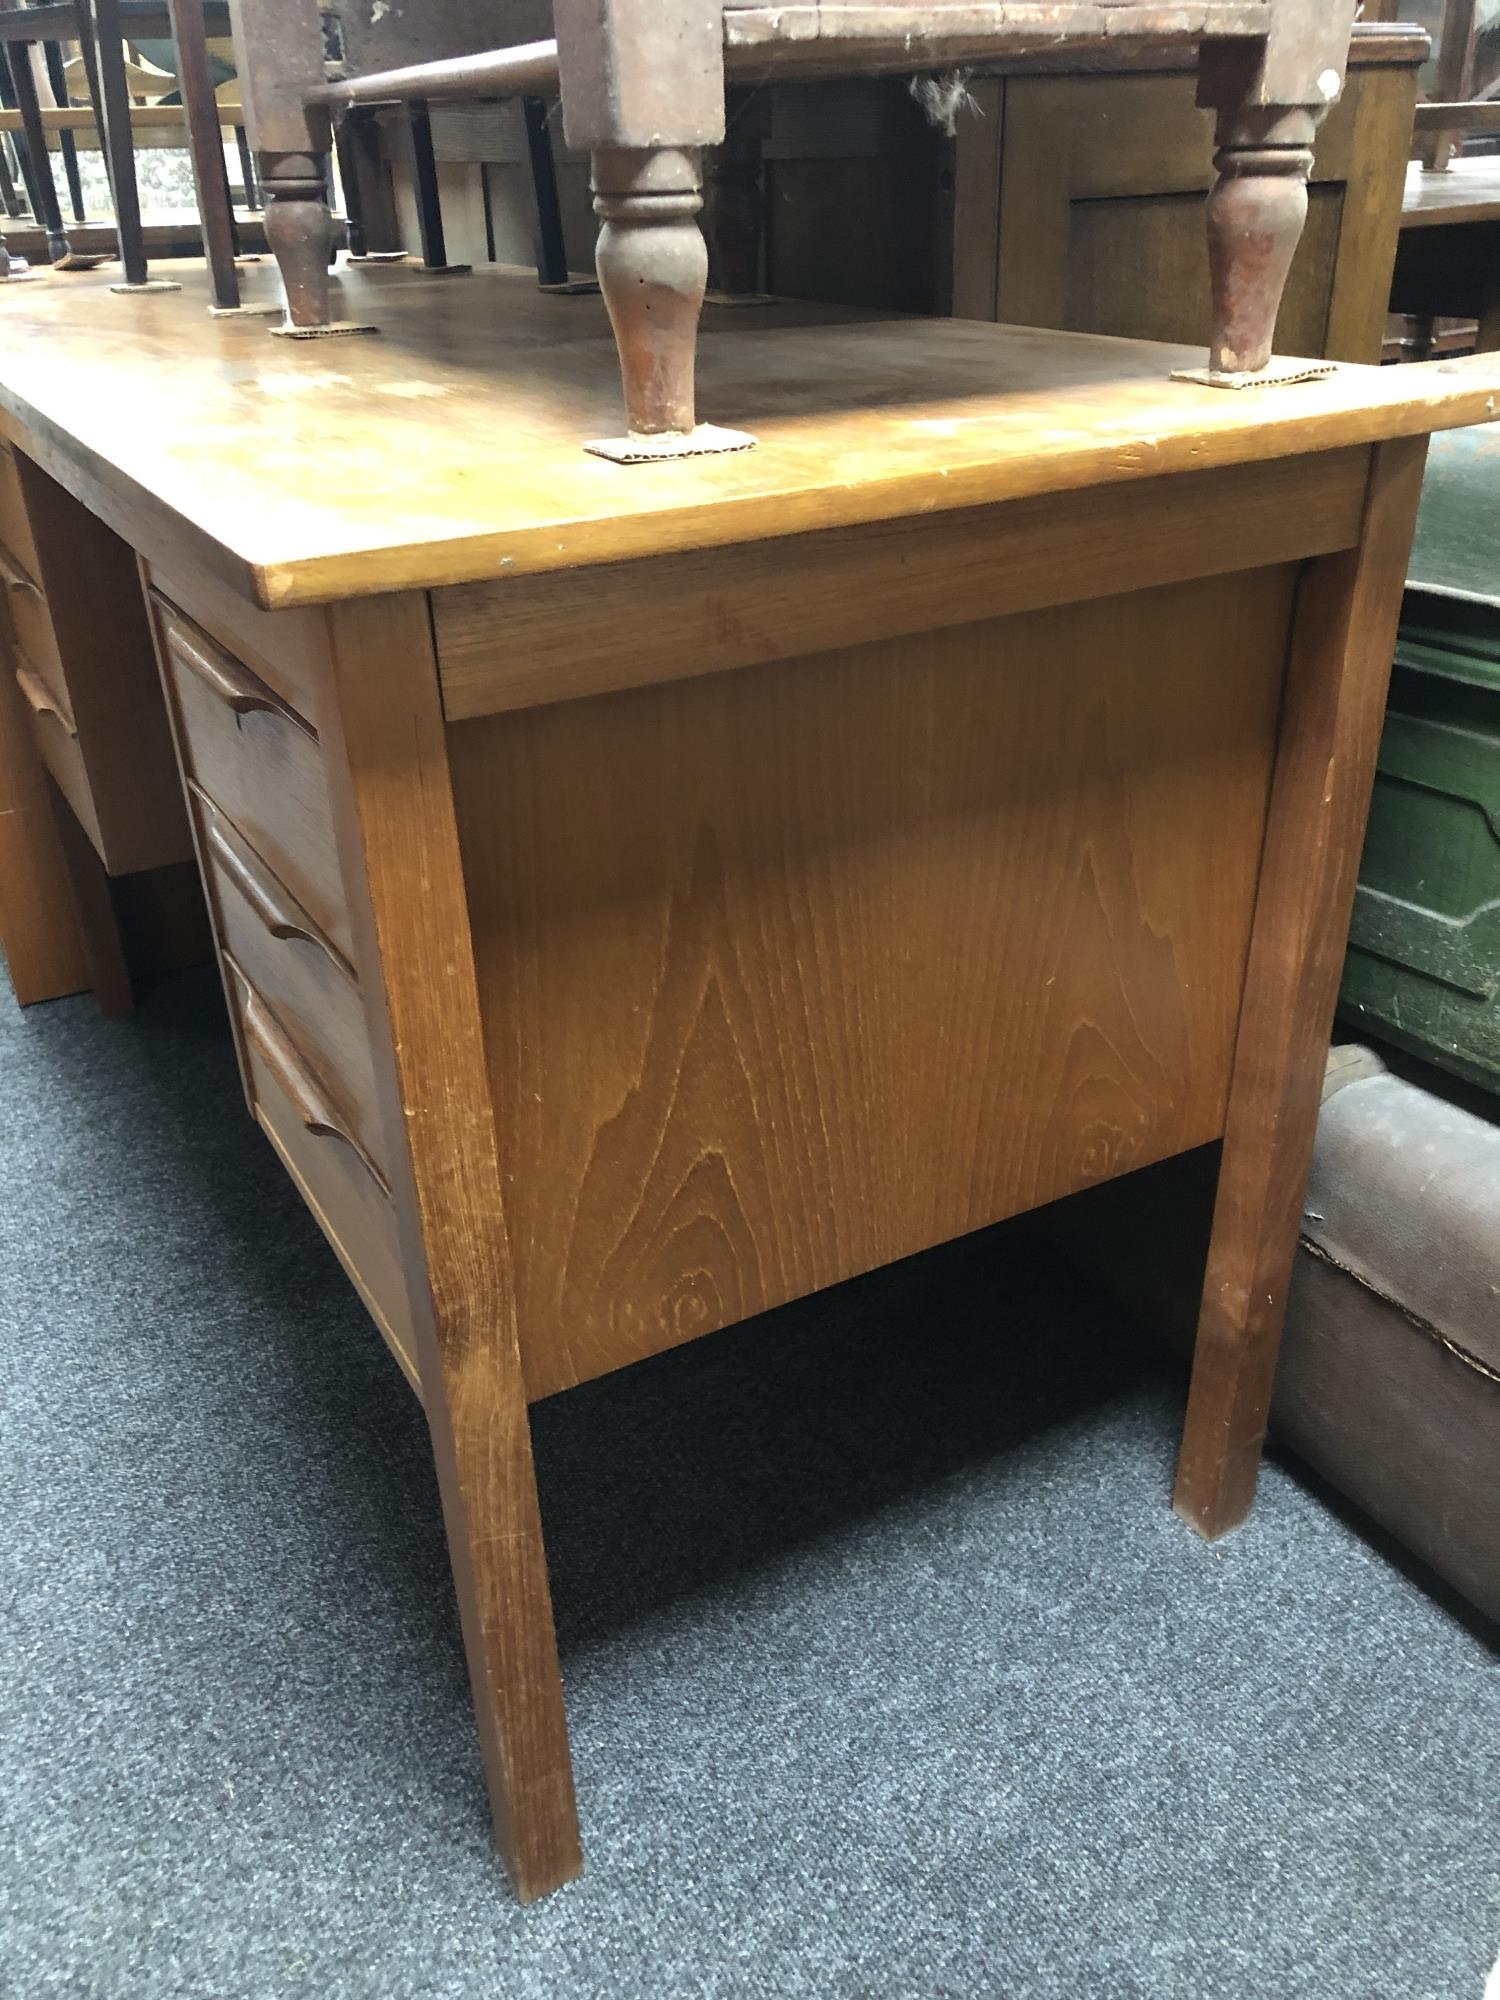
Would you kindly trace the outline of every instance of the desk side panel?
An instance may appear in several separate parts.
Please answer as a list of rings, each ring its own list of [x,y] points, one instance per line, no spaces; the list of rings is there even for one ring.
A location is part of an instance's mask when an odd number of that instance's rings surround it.
[[[535,1398],[1221,1134],[1261,843],[1296,570],[1285,565],[450,725],[449,741],[497,1123],[528,1392]]]

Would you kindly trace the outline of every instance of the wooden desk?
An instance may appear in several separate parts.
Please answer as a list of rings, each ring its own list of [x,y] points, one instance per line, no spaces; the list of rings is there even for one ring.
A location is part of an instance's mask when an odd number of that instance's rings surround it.
[[[601,304],[481,273],[462,287],[400,269],[341,278],[349,308],[388,329],[381,340],[297,347],[202,313],[202,284],[113,313],[104,343],[78,277],[6,298],[0,422],[15,444],[140,551],[250,1105],[364,1297],[430,1421],[500,1845],[523,1897],[545,1893],[581,1865],[526,1416],[526,1403],[1059,1195],[1224,1136],[1224,1169],[1176,1505],[1206,1534],[1229,1528],[1250,1506],[1427,432],[1500,413],[1495,367],[1339,369],[1329,381],[1232,395],[1167,379],[1193,352],[1077,335],[785,308],[708,316],[703,400],[754,412],[758,452],[627,468],[579,453],[575,440],[613,404],[613,358]]]
[[[1434,318],[1474,318],[1478,323],[1477,346],[1480,351],[1500,350],[1500,156],[1455,159],[1445,170],[1432,172],[1413,161],[1408,170],[1391,299],[1391,311],[1416,316],[1430,327]]]

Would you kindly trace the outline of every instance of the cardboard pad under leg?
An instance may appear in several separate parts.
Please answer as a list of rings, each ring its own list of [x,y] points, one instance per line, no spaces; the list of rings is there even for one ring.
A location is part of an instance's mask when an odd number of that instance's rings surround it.
[[[138,284],[123,281],[111,284],[108,288],[111,293],[125,294],[171,293],[181,291],[181,285],[173,281],[152,279]]]
[[[356,254],[351,252],[346,254],[346,262],[353,265],[406,263],[409,259],[408,253],[402,249],[392,251],[375,251]]]
[[[274,336],[298,339],[318,339],[349,335],[369,335],[378,334],[380,330],[376,325],[350,322],[334,322],[323,325],[303,327],[286,324],[270,328],[269,332]]]
[[[209,307],[209,316],[216,318],[243,317],[262,317],[280,314],[284,309],[278,304],[243,304],[232,307]]]
[[[645,463],[691,456],[734,452],[752,448],[758,441],[748,433],[700,423],[691,433],[634,434],[585,442],[584,449],[589,453],[623,464]]]
[[[1328,379],[1338,371],[1336,363],[1300,361],[1278,361],[1273,359],[1264,370],[1239,372],[1217,371],[1207,368],[1172,371],[1171,379],[1196,385],[1235,391]]]

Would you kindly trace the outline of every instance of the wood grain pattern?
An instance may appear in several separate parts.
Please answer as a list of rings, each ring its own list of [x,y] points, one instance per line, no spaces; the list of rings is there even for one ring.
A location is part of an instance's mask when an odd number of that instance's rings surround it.
[[[1045,497],[994,508],[712,551],[464,586],[432,594],[445,713],[454,720],[593,693],[736,668],[1232,570],[1262,567],[1352,545],[1359,533],[1368,471],[1368,452],[1349,449],[1255,468],[1236,468],[1143,483],[1127,511],[1097,492]]]
[[[1426,453],[1425,440],[1383,448],[1373,465],[1360,550],[1321,559],[1309,568],[1299,592],[1274,782],[1234,1066],[1224,1152],[1175,1503],[1178,1512],[1207,1536],[1219,1535],[1243,1519],[1253,1499],[1380,734],[1403,584]]]
[[[1324,351],[1334,358],[1378,364],[1382,352],[1385,318],[1400,231],[1405,182],[1395,165],[1408,153],[1418,80],[1415,70],[1402,68],[1375,71],[1356,89],[1346,93],[1352,111],[1351,170],[1343,189],[1338,256],[1333,265]]]
[[[0,402],[9,431],[155,563],[182,552],[267,608],[748,541],[1318,451],[1485,419],[1500,412],[1500,360],[1463,373],[1447,365],[1341,369],[1329,380],[1233,395],[1169,380],[1171,368],[1200,364],[1201,351],[949,320],[881,320],[844,309],[773,305],[753,314],[708,307],[699,368],[701,414],[753,429],[755,450],[628,469],[589,457],[579,442],[617,426],[614,347],[598,299],[541,295],[528,279],[479,269],[460,286],[419,272],[339,273],[345,311],[381,323],[385,338],[337,343],[272,341],[257,322],[205,320],[202,270],[182,267],[183,295],[136,301],[124,317],[93,295],[109,273],[70,273],[68,288],[20,285],[5,296]],[[275,278],[264,267],[246,272],[246,297],[263,297]],[[109,341],[95,330],[108,310]]]
[[[428,607],[423,597],[404,596],[340,606],[330,614],[336,699],[324,736],[359,964],[380,970],[365,986],[422,1394],[430,1426],[499,1847],[521,1900],[534,1900],[582,1868],[568,1744],[533,1469],[492,1106],[484,1085],[484,1049]]]
[[[1208,341],[1212,319],[1202,197],[1194,193],[1071,204],[1062,324],[1081,331],[1128,332],[1134,339]],[[1285,354],[1322,356],[1325,352],[1344,190],[1325,183],[1309,188],[1308,213],[1277,324],[1276,349]]]
[[[936,301],[937,307],[960,317],[995,320],[995,272],[1003,150],[1006,86],[1000,78],[980,77],[970,85],[976,114],[963,125],[962,137],[953,145],[953,200],[947,298]]]
[[[1215,1135],[1221,1130],[1283,663],[1292,571],[1279,568],[453,726],[452,756],[499,1133],[528,1391],[539,1396]]]

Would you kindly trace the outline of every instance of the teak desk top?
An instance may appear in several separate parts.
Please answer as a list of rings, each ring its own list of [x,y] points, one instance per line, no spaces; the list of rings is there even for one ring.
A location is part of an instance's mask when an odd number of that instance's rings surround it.
[[[339,274],[348,316],[379,323],[381,335],[298,342],[269,338],[264,320],[209,320],[203,268],[179,266],[184,292],[124,302],[107,291],[110,273],[50,274],[3,296],[0,395],[23,447],[129,538],[153,518],[193,543],[199,560],[267,608],[661,554],[1363,444],[1500,415],[1500,369],[1340,367],[1330,380],[1232,393],[1170,381],[1171,368],[1199,366],[1198,350],[961,321],[896,319],[817,306],[709,309],[701,353],[702,408],[710,421],[720,403],[761,440],[753,452],[624,468],[588,456],[578,444],[617,425],[614,349],[598,298],[541,296],[531,278],[489,269],[454,281],[400,268]],[[272,296],[274,272],[246,272],[246,295]]]
[[[210,321],[200,275],[175,296],[118,298],[96,277],[53,277],[0,294],[0,533],[37,548],[46,594],[12,548],[13,653],[29,747],[78,783],[132,750],[143,701],[72,706],[63,651],[26,659],[73,588],[91,508],[137,553],[249,1105],[361,1293],[428,1416],[500,1849],[528,1900],[582,1865],[526,1404],[945,1240],[1215,1139],[1224,1146],[1175,1504],[1206,1535],[1235,1526],[1253,1498],[1428,432],[1500,415],[1494,356],[1231,394],[1168,379],[1194,352],[1088,337],[777,307],[716,316],[704,344],[706,414],[720,395],[763,441],[744,455],[626,468],[586,456],[580,442],[614,421],[614,357],[596,300],[539,297],[528,278],[343,274],[348,309],[385,327],[380,337],[280,342],[258,321]],[[125,549],[88,675],[120,682],[118,629],[145,618]]]

